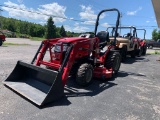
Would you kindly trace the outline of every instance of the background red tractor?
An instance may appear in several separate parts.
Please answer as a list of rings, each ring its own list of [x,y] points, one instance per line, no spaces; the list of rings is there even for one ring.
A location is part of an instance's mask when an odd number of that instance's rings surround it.
[[[146,38],[145,40],[146,30],[144,29],[137,29],[136,28],[137,32],[140,31],[144,31],[144,35],[142,39],[141,39],[137,37],[138,38],[139,46],[139,50],[137,54],[139,55],[137,56],[146,55],[147,47]]]
[[[105,12],[113,11],[118,13],[116,22],[115,33],[116,35],[119,22],[120,14],[117,9],[107,9],[103,10],[98,14],[95,27],[94,36],[90,37],[72,37],[60,38],[44,40],[40,46],[35,56],[30,64],[25,63],[20,61],[18,61],[15,68],[11,74],[4,82],[5,85],[11,88],[27,98],[36,104],[40,106],[47,103],[58,99],[64,95],[64,87],[66,84],[69,76],[73,76],[78,84],[82,86],[88,86],[91,82],[93,77],[101,79],[111,78],[113,74],[116,74],[119,70],[121,63],[121,57],[119,51],[115,50],[116,44],[116,36],[114,36],[114,40],[105,51],[102,51],[109,41],[109,32],[103,31],[97,33],[97,29],[99,22],[100,15]],[[47,69],[42,68],[41,66],[45,66]],[[47,52],[49,53],[47,59],[45,60],[47,56]]]

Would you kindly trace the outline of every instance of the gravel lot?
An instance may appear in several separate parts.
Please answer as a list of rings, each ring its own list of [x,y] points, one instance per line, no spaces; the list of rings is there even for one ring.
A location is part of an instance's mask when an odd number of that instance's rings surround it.
[[[160,61],[160,56],[148,54],[144,56],[134,59],[128,58],[125,64],[122,62],[119,73],[117,76],[107,81],[93,80],[92,84],[86,88],[80,88],[71,80],[68,81],[65,91],[70,91],[65,93],[66,96],[62,99],[56,102],[50,104],[41,108],[39,108],[28,101],[7,88],[1,82],[6,79],[11,72],[15,66],[17,61],[20,60],[27,62],[30,62],[39,46],[40,42],[26,40],[22,40],[21,44],[25,42],[31,45],[23,46],[1,46],[0,49],[0,107],[0,120],[54,120],[93,120],[160,120],[160,73],[159,75],[160,67]],[[16,42],[20,43],[20,40],[14,39],[8,39],[7,42]],[[146,52],[150,52],[150,50]]]

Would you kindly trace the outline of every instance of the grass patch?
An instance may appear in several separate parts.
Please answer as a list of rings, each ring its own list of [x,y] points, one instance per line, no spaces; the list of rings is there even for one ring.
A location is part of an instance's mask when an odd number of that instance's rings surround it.
[[[30,37],[31,40],[36,41],[40,41],[45,40],[45,38],[35,37]]]
[[[149,54],[156,55],[160,55],[160,52],[155,50],[154,52],[146,53]]]
[[[12,43],[8,43],[4,42],[2,46],[7,46],[5,45],[14,46],[26,46],[30,44],[22,44]]]
[[[155,54],[160,54],[160,52],[155,50]]]

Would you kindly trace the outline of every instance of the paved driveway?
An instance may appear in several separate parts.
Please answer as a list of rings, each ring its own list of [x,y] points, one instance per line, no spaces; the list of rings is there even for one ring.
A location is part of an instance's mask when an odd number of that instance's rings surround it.
[[[122,63],[118,75],[111,79],[107,81],[93,80],[93,83],[89,86],[85,88],[80,88],[74,81],[70,79],[65,87],[65,97],[58,101],[47,105],[42,108],[39,108],[33,104],[9,89],[5,87],[2,83],[12,71],[16,64],[17,60],[21,60],[27,62],[31,61],[35,53],[38,48],[38,45],[31,45],[27,46],[4,46],[0,47],[0,105],[0,120],[160,120],[160,62],[160,55],[148,55],[133,59],[129,58],[127,59],[126,63]]]

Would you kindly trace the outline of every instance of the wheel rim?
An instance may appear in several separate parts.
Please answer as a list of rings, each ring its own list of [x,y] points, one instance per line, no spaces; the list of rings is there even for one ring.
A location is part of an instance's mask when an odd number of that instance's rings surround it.
[[[87,83],[91,81],[92,77],[92,71],[93,70],[89,69],[86,74],[86,81]]]

